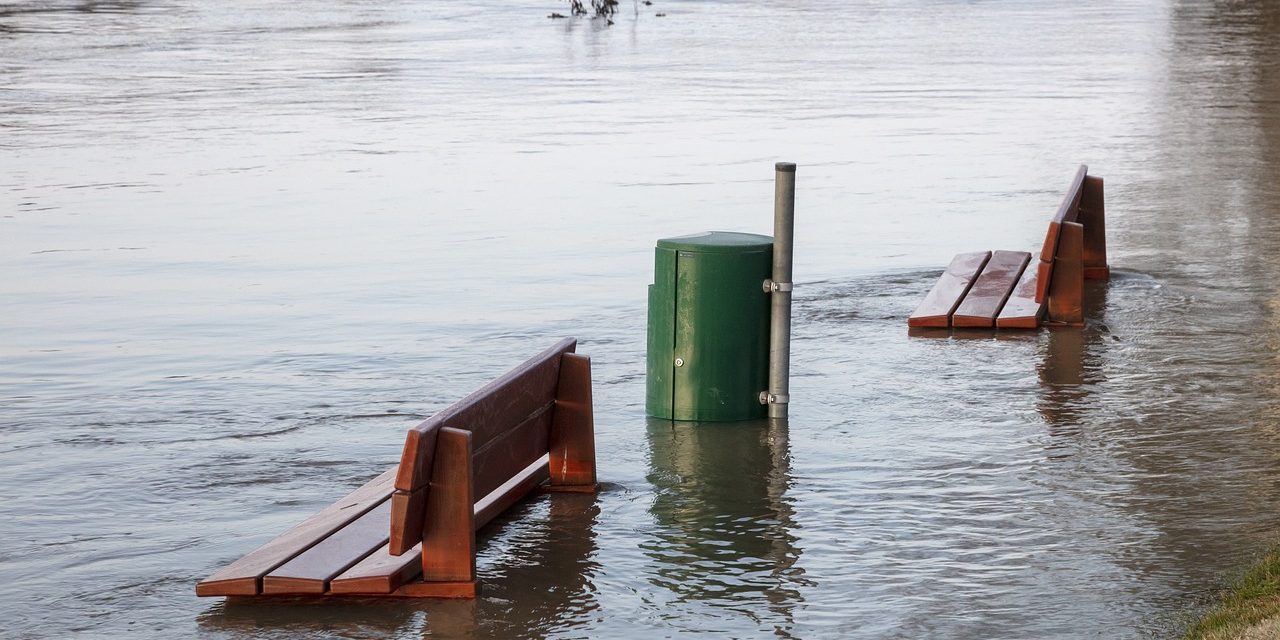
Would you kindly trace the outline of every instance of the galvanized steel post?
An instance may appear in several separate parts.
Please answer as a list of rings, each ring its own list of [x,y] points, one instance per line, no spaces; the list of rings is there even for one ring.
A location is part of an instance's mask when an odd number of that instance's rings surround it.
[[[766,284],[771,293],[771,314],[768,391],[764,400],[768,403],[768,418],[787,419],[789,399],[789,375],[793,256],[794,203],[796,164],[787,162],[780,162],[775,164],[775,205],[773,263],[772,279]]]

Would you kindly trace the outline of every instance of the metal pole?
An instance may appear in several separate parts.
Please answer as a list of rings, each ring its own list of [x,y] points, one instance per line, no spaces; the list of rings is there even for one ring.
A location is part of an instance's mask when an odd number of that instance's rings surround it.
[[[787,419],[789,399],[789,375],[793,256],[794,201],[796,164],[787,162],[780,162],[775,164],[775,205],[773,267],[771,282],[771,308],[770,353],[768,391],[768,418]]]

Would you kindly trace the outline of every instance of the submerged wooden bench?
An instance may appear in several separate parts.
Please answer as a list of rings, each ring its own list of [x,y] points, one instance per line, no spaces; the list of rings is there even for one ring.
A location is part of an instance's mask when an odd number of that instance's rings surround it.
[[[1106,257],[1103,178],[1088,175],[1087,166],[1081,164],[1050,223],[1037,260],[1030,252],[1008,251],[983,251],[956,255],[922,303],[908,318],[909,327],[1006,328],[1035,329],[1044,321],[1051,324],[1082,326],[1084,279],[1109,279],[1109,269]]]
[[[566,339],[409,430],[400,463],[320,512],[196,585],[197,596],[362,596],[471,598],[476,597],[475,532],[533,490],[595,492],[596,480],[590,359],[575,353],[576,340]]]

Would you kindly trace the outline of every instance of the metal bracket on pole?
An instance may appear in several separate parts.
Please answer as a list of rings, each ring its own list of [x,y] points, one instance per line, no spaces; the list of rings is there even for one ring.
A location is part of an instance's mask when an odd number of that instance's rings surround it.
[[[765,279],[763,282],[763,289],[765,293],[782,292],[791,292],[795,284],[791,283],[774,282],[770,279]]]
[[[789,403],[789,395],[785,395],[771,394],[767,391],[762,391],[759,395],[759,400],[760,404],[765,405],[773,404],[778,405],[784,405]]]

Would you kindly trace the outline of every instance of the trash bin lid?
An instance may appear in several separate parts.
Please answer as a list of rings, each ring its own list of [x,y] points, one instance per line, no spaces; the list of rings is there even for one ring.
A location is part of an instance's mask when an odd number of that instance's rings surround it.
[[[755,234],[733,232],[713,231],[657,240],[657,248],[684,251],[710,253],[748,253],[772,249],[773,237]]]

